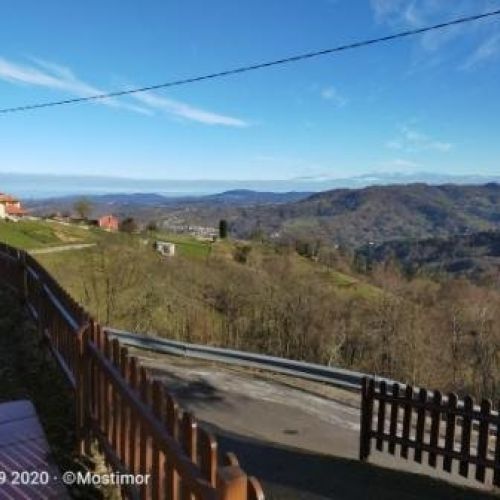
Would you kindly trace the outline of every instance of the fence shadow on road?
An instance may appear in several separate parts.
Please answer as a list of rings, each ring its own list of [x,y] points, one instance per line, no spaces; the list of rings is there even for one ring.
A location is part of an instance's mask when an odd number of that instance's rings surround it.
[[[251,474],[258,476],[262,481],[268,500],[358,500],[362,499],[391,500],[419,499],[434,500],[454,500],[491,499],[499,497],[490,493],[458,486],[422,475],[397,471],[342,458],[310,453],[304,451],[225,432],[215,428],[219,444],[224,451],[232,451],[236,453],[242,466]]]
[[[217,387],[211,384],[207,381],[200,378],[192,380],[186,379],[169,372],[168,373],[163,370],[157,370],[153,368],[148,368],[149,373],[155,378],[159,378],[176,398],[186,404],[194,403],[199,405],[202,404],[222,404],[228,406]]]

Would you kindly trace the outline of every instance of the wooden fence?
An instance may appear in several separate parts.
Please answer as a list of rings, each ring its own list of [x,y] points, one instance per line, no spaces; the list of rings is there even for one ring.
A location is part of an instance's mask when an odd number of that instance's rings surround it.
[[[220,458],[215,438],[201,427],[190,413],[182,410],[160,382],[151,379],[148,372],[116,339],[111,341],[107,334],[63,289],[38,262],[25,252],[0,243],[0,280],[18,292],[38,326],[38,332],[53,354],[75,395],[76,433],[79,452],[88,454],[93,440],[97,441],[111,469],[117,472],[129,474],[151,474],[151,480],[139,486],[131,485],[124,487],[122,493],[126,498],[182,500],[265,500],[259,481],[244,474],[233,453]]]
[[[374,379],[364,378],[362,386],[361,425],[360,446],[360,460],[365,461],[370,456],[373,440],[378,451],[384,451],[384,443],[387,443],[387,452],[395,456],[398,445],[401,458],[409,459],[409,449],[413,450],[413,460],[421,464],[426,456],[428,465],[438,467],[438,457],[444,471],[451,472],[456,468],[461,476],[469,477],[472,465],[475,470],[475,479],[483,483],[487,481],[487,473],[491,474],[492,485],[500,486],[500,417],[498,412],[492,411],[492,402],[484,399],[479,407],[475,406],[471,397],[465,397],[461,402],[453,392],[445,397],[438,391],[429,392],[425,389],[414,390],[410,385],[404,387],[395,382],[389,389],[385,382],[375,383]]]

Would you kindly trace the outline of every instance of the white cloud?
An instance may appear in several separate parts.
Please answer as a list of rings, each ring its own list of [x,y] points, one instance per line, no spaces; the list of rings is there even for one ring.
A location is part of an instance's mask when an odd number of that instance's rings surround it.
[[[337,89],[333,86],[328,86],[321,90],[321,97],[326,100],[329,101],[338,107],[342,107],[346,105],[348,101],[345,97],[341,95]]]
[[[407,126],[400,126],[400,133],[398,137],[387,142],[385,146],[389,149],[400,151],[407,153],[415,153],[425,151],[449,152],[453,147],[452,143],[434,139],[425,134]]]
[[[379,24],[384,24],[394,29],[412,29],[469,15],[480,12],[487,12],[495,6],[489,0],[370,0],[375,20]],[[453,57],[466,57],[466,45],[457,48],[456,42],[458,38],[462,38],[467,34],[467,44],[473,43],[477,48],[463,65],[475,64],[475,56],[481,61],[491,59],[490,52],[496,50],[496,37],[498,29],[493,21],[483,20],[481,21],[452,26],[446,28],[425,33],[415,38],[416,47],[420,49],[415,55],[424,65],[428,67],[429,53],[437,54],[431,59],[435,63],[440,63]],[[452,49],[444,52],[443,48]]]
[[[408,2],[405,0],[371,0],[370,3],[375,15],[376,21],[380,23],[385,22],[389,18],[395,15],[399,15],[404,7]]]
[[[78,78],[70,68],[53,63],[38,59],[32,59],[33,65],[15,63],[0,57],[0,79],[14,84],[36,86],[64,92],[77,97],[85,97],[107,93],[106,91],[89,84]],[[249,124],[244,121],[236,118],[215,113],[192,106],[186,103],[160,96],[151,92],[132,94],[129,96],[141,103],[141,106],[127,102],[122,99],[109,98],[92,101],[98,104],[127,110],[149,115],[153,114],[153,110],[160,110],[169,114],[199,123],[211,125],[218,125],[236,127],[244,127]]]
[[[35,60],[36,66],[29,66],[12,62],[0,57],[0,79],[14,84],[29,85],[47,88],[54,90],[59,90],[78,97],[85,97],[105,93],[103,90],[88,84],[77,78],[75,74],[68,68],[40,60]],[[133,105],[112,99],[95,100],[95,102],[106,106],[125,109],[145,114],[151,114],[146,109]]]
[[[240,119],[211,112],[200,108],[194,107],[186,103],[161,96],[152,92],[145,92],[131,95],[137,100],[153,109],[160,110],[172,115],[200,123],[211,125],[219,125],[235,127],[245,127],[250,125],[248,123]]]
[[[467,70],[472,69],[488,61],[497,57],[500,53],[500,33],[495,33],[497,34],[492,35],[476,48],[476,49],[467,59],[460,68]]]

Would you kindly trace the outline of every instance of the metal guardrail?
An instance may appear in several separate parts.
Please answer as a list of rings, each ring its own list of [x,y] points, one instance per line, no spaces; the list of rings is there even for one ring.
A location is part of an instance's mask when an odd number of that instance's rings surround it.
[[[107,327],[105,329],[112,338],[117,338],[125,345],[155,352],[234,365],[282,374],[325,384],[357,392],[361,392],[363,378],[368,377],[373,378],[377,385],[383,381],[389,386],[396,383],[403,392],[408,385],[392,379],[345,369],[300,361],[230,349],[221,348],[170,340],[158,337],[134,333]],[[458,400],[457,407],[463,409],[463,400]],[[447,395],[442,395],[443,403],[448,401]],[[433,397],[434,391],[428,391],[429,395]],[[479,406],[475,405],[474,410],[479,411]],[[419,387],[413,386],[414,391],[418,391]],[[498,414],[497,410],[492,412],[493,416]]]
[[[124,345],[162,353],[217,362],[279,373],[313,381],[319,382],[355,391],[360,391],[363,377],[368,376],[363,373],[340,368],[298,361],[277,357],[223,348],[214,347],[169,340],[162,338],[137,334],[111,328],[105,328],[111,337],[119,339]],[[395,381],[381,377],[375,377],[378,382],[383,380],[391,384]]]

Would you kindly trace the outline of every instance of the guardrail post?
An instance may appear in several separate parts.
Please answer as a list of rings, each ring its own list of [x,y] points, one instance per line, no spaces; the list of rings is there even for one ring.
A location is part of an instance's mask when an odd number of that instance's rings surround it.
[[[371,433],[373,413],[374,379],[365,377],[362,379],[361,394],[360,432],[359,460],[363,462],[367,460],[371,452]]]
[[[217,485],[216,489],[217,493],[217,500],[247,500],[247,493],[248,479],[246,475],[239,466],[234,465],[219,468],[217,475]]]

